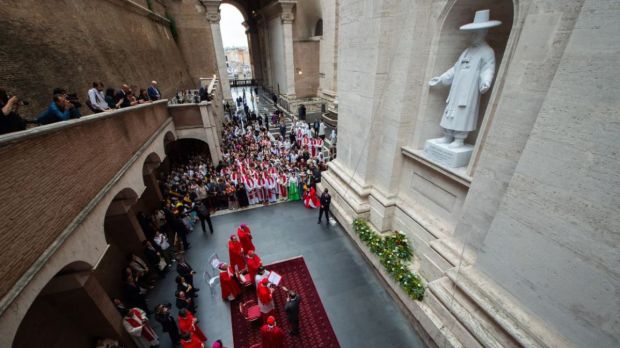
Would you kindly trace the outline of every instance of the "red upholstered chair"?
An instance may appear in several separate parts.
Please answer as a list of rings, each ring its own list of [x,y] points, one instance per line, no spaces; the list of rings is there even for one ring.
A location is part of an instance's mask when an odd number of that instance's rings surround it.
[[[257,322],[261,318],[261,314],[260,309],[255,300],[249,300],[239,304],[239,310],[241,314],[248,322],[252,323]]]
[[[250,348],[262,348],[262,343],[256,343],[252,345],[251,344]]]

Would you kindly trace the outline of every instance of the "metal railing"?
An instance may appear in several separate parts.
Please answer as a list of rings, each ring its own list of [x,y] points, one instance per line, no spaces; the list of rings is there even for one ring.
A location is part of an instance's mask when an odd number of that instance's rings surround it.
[[[255,79],[232,79],[234,80],[230,80],[230,86],[233,87],[240,87],[253,86],[257,86],[257,80]]]

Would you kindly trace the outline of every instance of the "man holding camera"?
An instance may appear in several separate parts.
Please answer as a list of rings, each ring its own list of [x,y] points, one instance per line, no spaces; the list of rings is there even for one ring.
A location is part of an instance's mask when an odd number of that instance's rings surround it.
[[[26,129],[26,122],[19,116],[17,112],[20,105],[28,105],[27,101],[21,101],[18,97],[14,96],[10,97],[4,89],[0,89],[0,107],[1,111],[0,118],[0,134],[5,134]]]
[[[66,98],[65,94],[57,93],[53,95],[53,99],[47,110],[40,114],[37,118],[37,122],[42,125],[56,123],[56,122],[65,121],[71,118],[71,110],[75,106]]]

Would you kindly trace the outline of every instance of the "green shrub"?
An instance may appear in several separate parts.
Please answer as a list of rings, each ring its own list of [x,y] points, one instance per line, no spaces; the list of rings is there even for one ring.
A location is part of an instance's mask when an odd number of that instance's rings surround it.
[[[372,252],[378,256],[381,263],[386,270],[401,286],[409,296],[417,300],[422,300],[424,295],[425,289],[419,276],[412,272],[408,266],[413,257],[413,252],[409,245],[405,235],[401,232],[397,231],[390,235],[383,237],[372,230],[365,220],[357,219],[353,222],[353,226],[360,239],[367,245]]]

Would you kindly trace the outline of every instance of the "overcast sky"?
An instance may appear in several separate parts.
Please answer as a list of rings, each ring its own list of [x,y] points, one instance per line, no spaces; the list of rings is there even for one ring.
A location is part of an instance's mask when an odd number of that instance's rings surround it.
[[[220,25],[223,43],[224,48],[231,47],[248,47],[247,41],[247,37],[245,33],[245,29],[242,24],[244,19],[240,11],[234,6],[227,4],[223,4],[220,6],[221,14],[221,18]]]

